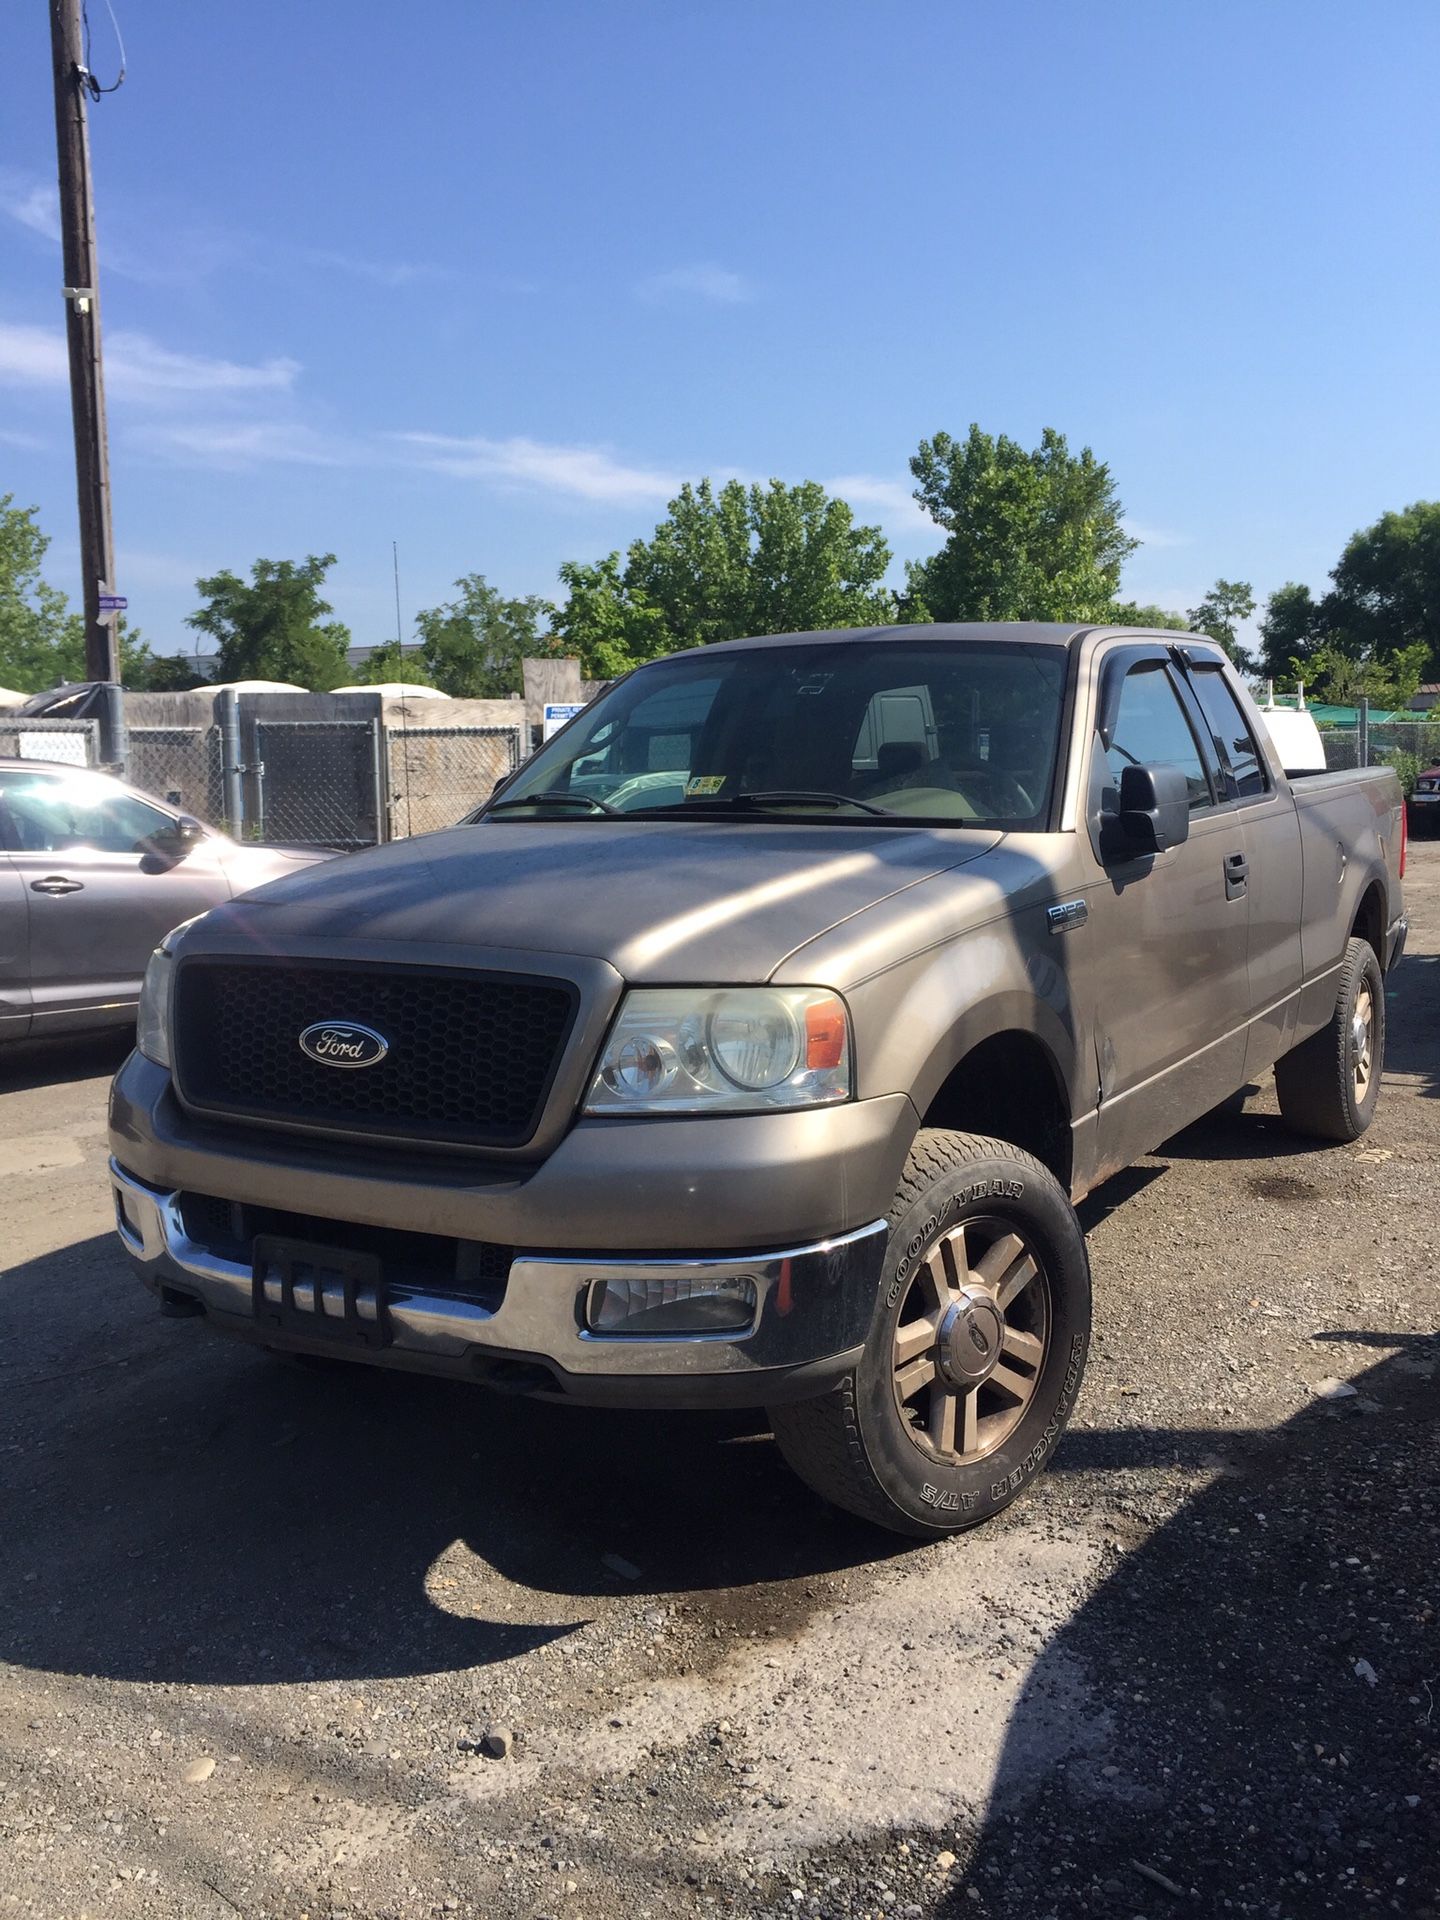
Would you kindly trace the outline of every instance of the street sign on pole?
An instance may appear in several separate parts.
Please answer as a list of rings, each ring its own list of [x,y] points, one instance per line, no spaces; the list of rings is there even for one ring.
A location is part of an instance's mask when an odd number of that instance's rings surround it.
[[[128,597],[103,591],[98,595],[98,607],[101,612],[116,612],[128,610]]]

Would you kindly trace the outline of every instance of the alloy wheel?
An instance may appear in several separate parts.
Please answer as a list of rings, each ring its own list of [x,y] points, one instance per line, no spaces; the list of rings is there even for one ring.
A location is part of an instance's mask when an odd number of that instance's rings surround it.
[[[978,1460],[1002,1445],[1022,1418],[1039,1382],[1048,1345],[1051,1318],[1049,1286],[1041,1260],[1023,1236],[999,1218],[977,1217],[941,1232],[920,1257],[900,1306],[892,1342],[895,1397],[900,1416],[918,1449],[951,1465]]]

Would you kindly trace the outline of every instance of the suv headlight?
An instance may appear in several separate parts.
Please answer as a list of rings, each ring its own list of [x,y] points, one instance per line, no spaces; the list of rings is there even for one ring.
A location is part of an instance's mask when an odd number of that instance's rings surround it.
[[[145,971],[137,1012],[136,1045],[139,1052],[156,1064],[169,1068],[171,1064],[171,1008],[175,943],[203,915],[196,915],[168,933],[151,955]]]
[[[627,993],[601,1054],[585,1108],[592,1113],[763,1111],[845,1101],[853,1093],[848,1012],[839,997],[825,988],[724,988],[642,989]]]

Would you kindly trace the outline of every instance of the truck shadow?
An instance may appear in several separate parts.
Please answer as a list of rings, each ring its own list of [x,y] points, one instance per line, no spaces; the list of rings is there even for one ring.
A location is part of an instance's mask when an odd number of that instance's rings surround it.
[[[6,1043],[0,1050],[0,1093],[20,1092],[64,1083],[113,1076],[135,1043],[132,1027],[117,1030],[41,1040],[28,1039]]]
[[[0,1586],[0,1658],[31,1668],[136,1680],[222,1684],[424,1673],[497,1663],[574,1631],[618,1593],[678,1595],[703,1615],[784,1629],[826,1602],[805,1584],[899,1551],[901,1543],[827,1511],[778,1465],[759,1416],[614,1413],[505,1398],[486,1389],[341,1365],[317,1373],[217,1338],[197,1322],[160,1320],[104,1237],[11,1270],[7,1299],[44,1302],[45,1327],[12,1327],[0,1379],[0,1495],[8,1544]],[[486,1614],[497,1602],[491,1567],[506,1577],[503,1618]]]
[[[1405,997],[1405,1019],[1391,1018],[1386,1041],[1386,1074],[1413,1079],[1416,1091],[1428,1097],[1440,1097],[1440,971],[1440,954],[1418,953],[1404,957],[1396,975]]]
[[[1329,1143],[1292,1132],[1277,1113],[1233,1109],[1227,1106],[1216,1109],[1155,1148],[1153,1157],[1169,1160],[1198,1160],[1236,1163],[1253,1160],[1276,1160],[1303,1157],[1315,1158],[1330,1150]],[[1250,1095],[1260,1090],[1253,1085],[1246,1090]]]
[[[1072,1431],[1051,1472],[1119,1474],[1133,1499],[1148,1468],[1213,1468],[1219,1476],[1132,1551],[1044,1648],[1009,1725],[985,1818],[962,1879],[940,1911],[971,1916],[1156,1911],[1156,1882],[1135,1872],[1136,1860],[1169,1880],[1189,1910],[1280,1913],[1327,1912],[1332,1891],[1415,1915],[1434,1911],[1434,1833],[1440,1829],[1433,1576],[1440,1530],[1433,1475],[1440,1337],[1344,1330],[1315,1337],[1336,1343],[1338,1372],[1358,1345],[1384,1356],[1354,1380],[1354,1397],[1314,1403],[1273,1431]],[[1037,1777],[1036,1752],[1054,1751],[1052,1673],[1085,1672],[1104,1743],[1051,1765]]]

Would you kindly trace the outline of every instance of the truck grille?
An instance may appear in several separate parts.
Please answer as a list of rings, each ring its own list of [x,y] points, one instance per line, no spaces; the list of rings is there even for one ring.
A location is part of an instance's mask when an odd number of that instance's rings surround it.
[[[175,992],[175,1073],[181,1097],[191,1107],[243,1118],[278,1121],[316,1130],[370,1133],[396,1138],[494,1147],[523,1145],[535,1131],[575,1016],[579,994],[567,983],[527,976],[437,969],[255,960],[232,962],[197,957],[179,964]],[[300,1033],[323,1022],[364,1024],[383,1036],[389,1048],[382,1059],[359,1070],[339,1068],[310,1059],[299,1047]]]

